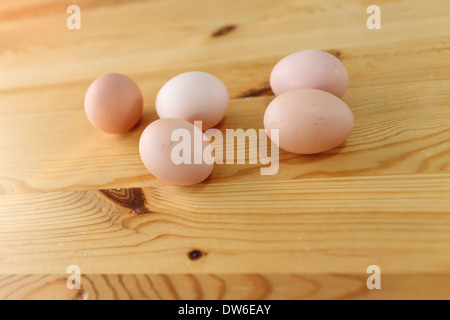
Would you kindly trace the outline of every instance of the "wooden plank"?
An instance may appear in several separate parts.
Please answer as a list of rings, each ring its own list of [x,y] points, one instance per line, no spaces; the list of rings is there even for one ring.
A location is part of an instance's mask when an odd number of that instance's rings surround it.
[[[368,290],[366,284],[366,275],[308,275],[286,274],[247,274],[243,275],[221,274],[173,274],[169,275],[159,274],[150,274],[122,275],[118,274],[100,275],[82,275],[81,280],[81,290],[68,290],[67,285],[67,275],[20,275],[0,276],[0,299],[5,300],[19,299],[28,300],[62,299],[69,300],[131,300],[169,300],[180,299],[191,300],[266,299],[274,300],[283,299],[430,299],[450,299],[450,275],[431,275],[416,274],[410,275],[387,275],[382,277],[382,290]]]
[[[288,0],[274,2],[270,0],[250,1],[243,2],[238,0],[212,2],[208,0],[193,0],[187,5],[180,1],[143,1],[109,5],[103,2],[82,1],[83,24],[79,32],[67,31],[65,7],[50,0],[41,1],[43,9],[36,10],[39,4],[29,3],[5,10],[0,29],[0,43],[6,52],[0,64],[3,71],[0,77],[1,88],[13,88],[36,85],[51,84],[92,78],[114,69],[119,72],[132,73],[165,69],[169,66],[187,69],[195,68],[202,64],[214,65],[226,61],[237,60],[246,62],[267,57],[281,57],[289,53],[307,48],[334,49],[373,46],[387,55],[398,54],[398,63],[411,70],[411,65],[405,64],[403,58],[416,50],[413,40],[440,38],[432,44],[439,46],[442,37],[449,37],[448,18],[450,9],[440,1],[429,1],[426,6],[420,0],[383,3],[383,29],[376,33],[366,28],[366,9],[369,4],[347,0],[340,3],[330,0],[320,2]],[[236,25],[237,29],[223,37],[211,37],[217,30],[228,25]],[[366,65],[358,72],[377,73],[378,69]],[[403,49],[391,51],[391,46],[404,42]],[[428,62],[438,64],[443,61],[429,60],[425,57]],[[25,17],[16,16],[18,11],[22,12]],[[383,69],[388,70],[393,65],[385,65]],[[365,56],[370,56],[372,52],[365,51]],[[57,56],[60,63],[54,63]],[[415,59],[419,64],[423,59]],[[230,70],[221,70],[226,74]],[[36,16],[35,11],[42,12]]]
[[[406,6],[404,1],[382,4],[386,27],[380,32],[370,32],[361,21],[358,27],[363,5],[349,2],[344,6],[337,6],[332,2],[321,3],[284,1],[274,6],[272,1],[259,1],[256,11],[252,2],[210,4],[204,1],[191,1],[192,14],[183,14],[175,23],[163,18],[169,7],[181,11],[177,1],[118,2],[113,6],[100,1],[82,1],[84,28],[79,32],[68,31],[65,26],[55,27],[62,21],[59,12],[62,5],[50,0],[32,4],[21,2],[5,6],[0,12],[6,20],[0,27],[0,46],[3,50],[0,79],[0,136],[8,138],[0,139],[0,194],[28,192],[129,187],[158,184],[141,163],[137,150],[139,136],[146,125],[157,118],[153,101],[160,86],[175,74],[192,69],[202,69],[213,73],[225,82],[233,99],[225,119],[219,127],[223,132],[227,128],[261,128],[263,113],[273,96],[250,99],[239,98],[271,93],[267,86],[270,69],[282,55],[308,46],[328,50],[343,60],[350,72],[350,88],[344,99],[356,114],[356,128],[345,146],[317,156],[298,156],[282,152],[280,174],[273,177],[259,176],[259,165],[217,166],[211,178],[211,182],[278,179],[309,177],[449,172],[449,146],[450,134],[447,124],[450,119],[448,82],[447,75],[450,70],[450,34],[441,21],[449,16],[446,8],[433,1],[425,8],[409,1],[406,16],[413,15],[420,6],[421,22],[434,29],[432,35],[424,28],[399,17],[399,8]],[[145,95],[145,114],[140,126],[127,135],[117,136],[102,135],[89,125],[83,111],[83,98],[90,81],[101,74],[113,70],[126,73],[135,78]],[[333,18],[340,24],[326,33],[314,31],[322,18],[327,21]],[[230,33],[219,37],[210,36],[222,25],[238,25]],[[263,35],[271,49],[256,46],[254,41]],[[301,21],[299,28],[308,28],[312,33],[293,32],[294,21]],[[195,19],[199,7],[204,7],[202,24]],[[137,53],[132,60],[120,50],[131,50]],[[147,32],[149,20],[159,32]],[[97,59],[105,51],[109,52],[108,59]],[[113,38],[118,50],[109,50]],[[108,24],[97,18],[99,14],[108,19]],[[343,37],[352,27],[353,37]],[[157,48],[149,47],[152,43],[162,43]],[[217,11],[221,12],[221,24],[217,19]],[[55,63],[54,56],[61,57],[59,63]],[[38,11],[33,20],[29,14]],[[128,28],[123,25],[132,18]],[[142,36],[147,41],[135,41]],[[398,31],[403,35],[399,42]],[[237,5],[241,10],[232,10]]]
[[[284,273],[363,273],[369,265],[377,264],[387,273],[447,272],[450,268],[450,175],[408,175],[401,176],[307,179],[296,181],[220,183],[201,185],[188,188],[163,186],[150,188],[95,191],[77,191],[3,196],[0,206],[0,273],[60,273],[72,264],[78,265],[84,273]]]
[[[450,109],[446,107],[450,94],[441,92],[450,82],[440,79],[441,86],[431,83],[397,85],[394,92],[392,87],[379,87],[367,94],[367,88],[350,90],[347,101],[356,116],[355,129],[345,145],[322,154],[303,156],[280,151],[280,169],[278,174],[273,176],[260,176],[260,164],[250,165],[247,158],[245,165],[217,165],[209,182],[255,181],[322,177],[331,176],[369,176],[393,174],[450,172],[450,130],[447,125],[450,121]],[[118,136],[103,134],[95,130],[86,119],[83,108],[78,104],[70,104],[71,108],[48,111],[43,111],[51,102],[53,95],[47,90],[42,91],[37,97],[40,106],[36,112],[22,112],[0,118],[0,135],[10,138],[0,140],[2,155],[0,159],[0,193],[11,193],[127,187],[160,184],[146,169],[141,162],[137,147],[140,135],[146,125],[157,118],[153,107],[148,111],[139,126],[130,133]],[[233,100],[226,116],[219,128],[225,134],[226,129],[249,128],[261,129],[264,111],[272,96],[249,99]],[[27,102],[14,104],[17,112],[26,108]],[[62,90],[58,94],[71,96],[70,90]],[[423,92],[428,93],[427,97],[422,97]],[[410,92],[417,92],[412,97]]]

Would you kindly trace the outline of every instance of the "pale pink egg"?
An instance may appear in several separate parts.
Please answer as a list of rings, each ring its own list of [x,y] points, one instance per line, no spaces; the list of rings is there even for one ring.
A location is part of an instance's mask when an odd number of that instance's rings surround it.
[[[271,137],[271,129],[279,129],[279,147],[290,152],[300,154],[311,154],[323,152],[334,148],[342,144],[349,137],[354,125],[354,118],[352,112],[346,104],[339,98],[325,91],[313,89],[295,89],[281,94],[272,101],[266,110],[264,117],[264,126],[269,137]]]
[[[220,122],[224,116],[228,107],[229,101],[229,94],[224,84],[217,78],[211,74],[199,71],[193,71],[181,74],[168,81],[159,91],[156,100],[156,111],[160,118],[176,118],[183,119],[192,123],[195,121],[202,121],[202,126],[203,130],[210,128]]]
[[[304,50],[292,54],[284,58],[277,63],[273,69],[270,76],[270,85],[275,95],[279,95],[289,90],[302,88],[319,89],[332,93],[338,97],[342,97],[347,89],[349,80],[347,70],[341,61],[334,56],[326,52],[317,50]]]
[[[134,81],[124,75],[112,73],[113,74],[106,74],[100,77],[93,82],[88,89],[85,98],[85,111],[90,123],[100,130],[109,133],[123,133],[133,128],[139,121],[142,115],[143,101],[141,93],[138,87]]]
[[[200,183],[210,175],[214,167],[214,159],[211,155],[212,149],[209,141],[205,138],[202,131],[191,123],[181,119],[165,118],[152,122],[142,133],[139,144],[139,149],[141,158],[146,168],[156,177],[170,184],[184,186]],[[209,157],[205,157],[209,153]]]

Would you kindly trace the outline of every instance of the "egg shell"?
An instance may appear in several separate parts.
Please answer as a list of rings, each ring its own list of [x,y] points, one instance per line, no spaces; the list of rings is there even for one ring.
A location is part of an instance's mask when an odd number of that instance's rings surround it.
[[[183,119],[190,122],[198,121],[202,121],[202,126],[204,130],[212,127],[222,120],[228,107],[229,101],[229,94],[224,84],[217,78],[211,74],[199,71],[192,71],[178,75],[165,83],[158,93],[156,100],[156,111],[160,118],[176,118]]]
[[[195,164],[195,153],[194,140],[196,136],[204,137],[203,133],[200,129],[189,122],[181,119],[166,118],[164,119],[159,119],[151,123],[142,133],[139,144],[139,150],[142,161],[148,170],[156,177],[170,184],[184,186],[200,183],[210,175],[214,167],[214,163],[208,164],[204,161],[200,164]],[[172,141],[171,136],[175,129],[185,129],[190,133],[191,139],[191,160],[190,164],[181,163],[176,165],[172,159],[172,150],[181,141]],[[205,149],[210,143],[209,141],[202,141],[201,147],[202,156]]]
[[[123,133],[133,128],[139,121],[142,115],[143,103],[142,95],[138,87],[134,81],[126,76],[120,74],[113,73],[106,74],[98,78],[91,84],[86,93],[85,98],[85,111],[88,118],[93,126],[102,131],[109,133]]]
[[[271,137],[271,129],[279,129],[279,147],[290,152],[300,154],[311,154],[323,152],[334,148],[342,144],[349,137],[354,125],[354,117],[349,107],[341,99],[325,91],[313,89],[296,89],[284,93],[275,98],[269,105],[266,110],[264,117],[264,125],[269,137]]]
[[[284,58],[277,63],[273,69],[270,76],[270,85],[275,95],[279,95],[287,91],[300,88],[320,89],[332,93],[338,97],[342,97],[347,89],[349,80],[347,70],[341,61],[334,56],[326,52],[317,50],[304,50],[292,54]]]

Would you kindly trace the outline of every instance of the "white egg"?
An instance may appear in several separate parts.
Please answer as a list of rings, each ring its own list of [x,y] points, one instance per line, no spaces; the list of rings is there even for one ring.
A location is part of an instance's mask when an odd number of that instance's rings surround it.
[[[156,111],[160,118],[176,118],[185,120],[192,123],[195,121],[202,121],[202,126],[203,130],[210,128],[217,124],[223,119],[229,104],[229,94],[224,84],[217,78],[211,74],[199,71],[194,71],[181,74],[168,81],[160,90],[156,99]]]

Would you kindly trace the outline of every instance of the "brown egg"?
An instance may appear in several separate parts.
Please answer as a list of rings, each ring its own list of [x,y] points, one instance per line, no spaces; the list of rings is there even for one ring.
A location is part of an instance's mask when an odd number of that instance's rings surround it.
[[[346,104],[346,103],[334,95],[325,91],[313,89],[297,89],[285,92],[278,96],[271,102],[266,110],[264,117],[264,125],[269,137],[271,137],[271,130],[275,129],[279,130],[279,147],[290,152],[300,154],[311,154],[323,152],[336,147],[343,143],[349,137],[354,125],[354,118],[352,112]]]
[[[142,115],[143,101],[141,93],[135,82],[126,76],[119,74],[112,73],[106,74],[100,77],[93,82],[88,89],[85,98],[85,112],[90,122],[97,128],[102,131],[109,133],[123,133],[133,128],[139,121]]]
[[[139,146],[140,155],[143,162],[147,169],[156,177],[170,184],[184,186],[200,183],[210,175],[214,167],[214,158],[212,154],[213,149],[209,141],[200,129],[193,124],[185,120],[172,118],[164,118],[152,122],[143,132],[140,139]]]

